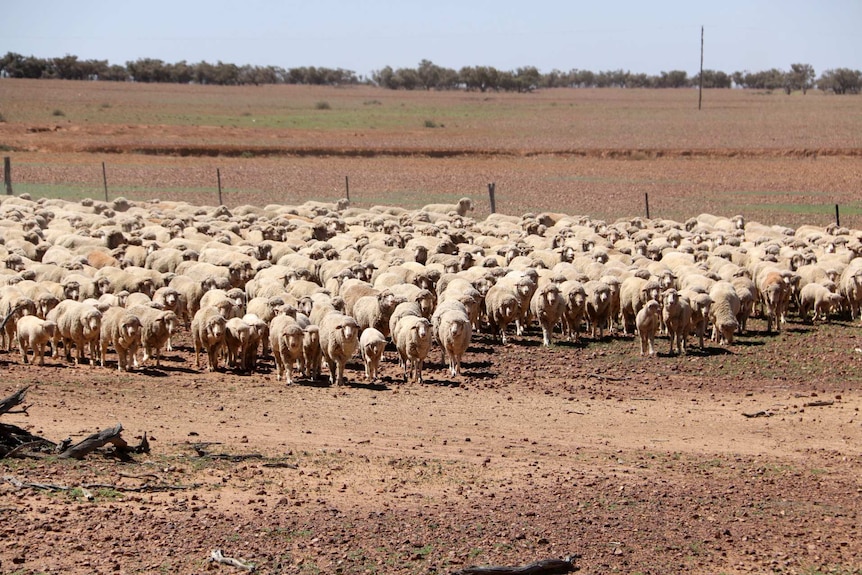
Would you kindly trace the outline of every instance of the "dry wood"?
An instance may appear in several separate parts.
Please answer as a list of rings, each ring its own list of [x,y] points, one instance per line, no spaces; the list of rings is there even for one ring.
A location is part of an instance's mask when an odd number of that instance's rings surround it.
[[[30,386],[25,386],[4,399],[0,403],[0,415],[8,412],[13,408],[23,402],[26,393]],[[26,413],[26,407],[23,411]]]
[[[225,557],[220,549],[216,549],[211,552],[209,559],[212,562],[230,565],[238,568],[247,570],[250,572],[254,572],[256,568],[255,565],[241,560],[229,557]]]
[[[749,413],[742,413],[742,415],[748,418],[765,417],[770,417],[776,415],[772,411],[766,410],[761,410],[761,411]]]
[[[525,565],[513,567],[505,566],[469,567],[452,574],[455,575],[553,575],[570,573],[577,570],[574,557],[568,557],[564,559],[548,559],[539,561]]]
[[[815,407],[830,406],[834,404],[834,400],[818,400],[803,404],[803,407]]]
[[[106,429],[96,433],[92,434],[80,442],[69,447],[58,456],[61,458],[66,458],[83,459],[86,455],[99,448],[109,443],[115,445],[119,451],[124,452],[128,450],[128,444],[120,435],[123,429],[122,424],[119,423],[113,428]]]

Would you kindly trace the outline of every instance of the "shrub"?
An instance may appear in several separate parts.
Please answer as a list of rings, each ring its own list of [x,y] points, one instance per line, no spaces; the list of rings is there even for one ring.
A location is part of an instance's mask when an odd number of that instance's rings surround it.
[[[63,117],[66,115],[65,114],[62,110],[58,109],[54,109],[56,110],[53,110],[52,115],[56,117]]]
[[[319,110],[327,110],[331,109],[331,108],[330,104],[326,101],[319,101],[315,103],[315,108]]]

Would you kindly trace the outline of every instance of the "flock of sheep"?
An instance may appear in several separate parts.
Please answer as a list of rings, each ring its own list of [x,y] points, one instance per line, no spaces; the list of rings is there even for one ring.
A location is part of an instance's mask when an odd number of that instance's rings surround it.
[[[730,345],[754,313],[766,318],[768,330],[779,331],[791,312],[807,321],[824,320],[837,313],[858,318],[862,294],[862,233],[835,226],[788,228],[702,214],[685,222],[632,218],[612,223],[563,214],[489,215],[483,222],[472,219],[473,202],[466,197],[455,204],[434,204],[410,211],[395,207],[355,208],[347,202],[265,206],[209,207],[154,200],[148,203],[83,201],[79,203],[25,196],[5,196],[0,203],[0,256],[5,265],[0,274],[0,337],[7,352],[16,342],[23,362],[44,360],[47,345],[55,358],[62,350],[68,360],[106,366],[108,351],[116,353],[118,370],[127,371],[161,359],[180,329],[190,331],[198,370],[205,352],[207,369],[216,371],[221,363],[239,372],[255,373],[263,356],[273,356],[277,379],[292,383],[295,376],[317,378],[325,362],[332,385],[343,384],[345,365],[358,351],[368,380],[377,379],[380,360],[391,341],[406,380],[423,381],[423,364],[436,341],[451,377],[460,376],[461,362],[475,333],[483,332],[505,344],[512,333],[521,336],[538,324],[545,347],[556,337],[578,341],[583,331],[598,339],[606,333],[638,334],[641,354],[655,355],[655,335],[666,334],[670,353],[685,353],[691,336]]]

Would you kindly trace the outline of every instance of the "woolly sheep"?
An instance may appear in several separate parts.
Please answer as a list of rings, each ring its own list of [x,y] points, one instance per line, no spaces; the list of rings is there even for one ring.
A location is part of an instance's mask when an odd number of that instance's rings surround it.
[[[352,356],[358,345],[359,329],[355,319],[349,316],[337,312],[328,314],[319,322],[319,333],[322,356],[328,366],[330,374],[330,383],[335,386],[342,385],[344,380],[344,368],[346,363]]]
[[[436,322],[434,329],[436,338],[441,348],[445,360],[448,364],[451,377],[460,376],[462,359],[468,348],[472,337],[471,321],[465,310],[451,309],[444,309],[440,314],[435,316]]]
[[[455,204],[429,204],[422,207],[420,211],[447,214],[451,212],[455,212],[460,216],[466,216],[469,211],[475,210],[471,199],[467,197],[463,197]]]
[[[595,280],[591,280],[583,284],[586,297],[586,316],[591,329],[591,335],[595,340],[598,331],[598,339],[603,338],[604,332],[604,326],[607,325],[611,305],[610,294],[610,288],[606,283]]]
[[[283,380],[290,385],[294,382],[292,374],[294,365],[301,357],[303,349],[303,330],[292,317],[284,315],[274,317],[269,327],[269,333],[270,347],[276,363],[277,371],[276,380]]]
[[[118,356],[118,371],[130,371],[129,358],[134,360],[141,338],[141,320],[123,307],[111,307],[102,314],[102,323],[100,333],[101,366],[105,367],[108,346],[113,347]]]
[[[784,303],[789,296],[789,288],[785,282],[780,272],[772,271],[764,275],[758,287],[761,295],[761,300],[764,306],[764,310],[767,320],[767,332],[771,332],[774,324],[777,332],[780,332],[780,325],[782,320]]]
[[[566,280],[560,284],[560,291],[566,306],[562,319],[564,332],[570,341],[579,341],[581,325],[586,313],[586,294],[583,285],[580,281],[570,280]]]
[[[140,362],[135,359],[136,366],[142,364],[151,358],[155,359],[156,366],[160,366],[161,352],[179,328],[179,318],[175,313],[168,310],[162,310],[149,306],[137,306],[127,309],[141,321],[141,331],[140,335],[142,352],[142,358]]]
[[[320,329],[318,325],[311,324],[303,328],[303,347],[301,359],[301,370],[304,377],[313,380],[318,378],[321,372],[322,360],[322,352],[320,340]]]
[[[514,290],[507,286],[498,283],[491,287],[485,297],[485,310],[487,319],[492,332],[495,335],[499,334],[502,343],[505,345],[507,341],[506,331],[509,324],[516,321],[520,312],[521,300],[516,294]]]
[[[250,335],[240,363],[241,369],[252,374],[256,371],[257,364],[258,352],[265,341],[268,349],[269,330],[269,326],[263,319],[252,313],[247,313],[241,319],[251,327]]]
[[[686,353],[687,337],[690,329],[692,310],[688,300],[680,296],[676,289],[670,288],[661,293],[662,313],[662,319],[669,338],[669,354],[673,354],[675,349],[679,355]]]
[[[16,338],[23,363],[28,364],[28,358],[27,354],[28,350],[33,350],[34,360],[38,360],[38,365],[44,365],[44,357],[45,345],[54,338],[56,327],[56,323],[52,321],[42,319],[34,315],[29,315],[21,318],[18,321]]]
[[[361,333],[359,340],[359,347],[365,369],[366,380],[373,381],[378,378],[378,367],[387,343],[387,337],[379,330],[372,327],[366,327]]]
[[[404,381],[413,381],[423,383],[422,371],[423,363],[431,347],[432,331],[430,321],[424,317],[406,316],[399,320],[393,333],[393,339],[404,369]]]
[[[252,333],[253,329],[251,325],[240,317],[234,317],[226,320],[225,331],[225,343],[224,347],[226,359],[226,364],[230,367],[244,370],[244,360],[247,348],[252,338]]]
[[[90,356],[90,365],[95,367],[101,328],[102,314],[94,306],[71,300],[62,300],[48,315],[46,319],[55,322],[57,326],[53,344],[55,358],[58,354],[58,340],[63,340],[67,361],[72,361],[71,350],[73,344],[77,350],[76,363],[80,364],[83,360],[85,355],[85,347],[89,348]]]
[[[205,348],[208,358],[208,371],[217,371],[219,354],[224,343],[227,320],[221,314],[217,308],[211,307],[203,307],[195,314],[192,321],[191,329],[195,354],[195,366],[200,370],[200,351]]]
[[[559,286],[554,283],[550,283],[536,291],[531,300],[531,313],[538,321],[541,327],[543,344],[546,347],[550,346],[554,326],[561,320],[566,308],[566,303],[561,294]]]
[[[659,299],[662,288],[659,282],[653,279],[646,279],[636,276],[631,276],[624,279],[620,286],[620,309],[623,320],[623,328],[624,334],[631,334],[634,327],[636,315],[646,302],[652,299],[657,300]]]
[[[838,293],[834,293],[824,285],[817,283],[809,283],[803,287],[800,293],[799,314],[803,321],[808,321],[808,314],[813,310],[814,314],[811,321],[816,321],[819,317],[826,321],[828,318],[828,314],[839,307],[843,300],[842,296]]]
[[[688,332],[696,334],[698,338],[699,348],[704,349],[704,340],[709,320],[709,312],[712,302],[708,294],[685,289],[679,291],[681,297],[688,301],[691,312],[690,322]]]
[[[381,332],[386,339],[390,336],[389,321],[393,312],[398,305],[406,301],[405,298],[394,295],[391,291],[385,290],[376,295],[370,295],[359,298],[356,302],[354,306],[352,315],[357,322],[361,331],[367,328],[374,328]]]
[[[655,356],[654,343],[655,335],[659,327],[661,315],[661,306],[657,300],[649,300],[637,314],[636,319],[636,324],[640,341],[640,355]]]
[[[712,302],[709,309],[709,318],[713,326],[712,339],[720,343],[732,344],[734,335],[738,329],[739,325],[736,319],[740,308],[740,302],[735,290],[730,282],[720,281],[715,283],[709,293],[709,297]]]

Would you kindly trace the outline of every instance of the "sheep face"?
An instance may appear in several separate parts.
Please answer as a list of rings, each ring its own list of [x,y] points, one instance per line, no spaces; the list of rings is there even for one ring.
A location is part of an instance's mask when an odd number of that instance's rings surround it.
[[[98,310],[92,310],[82,318],[82,325],[84,329],[84,335],[89,338],[95,336],[100,331],[102,315]]]

